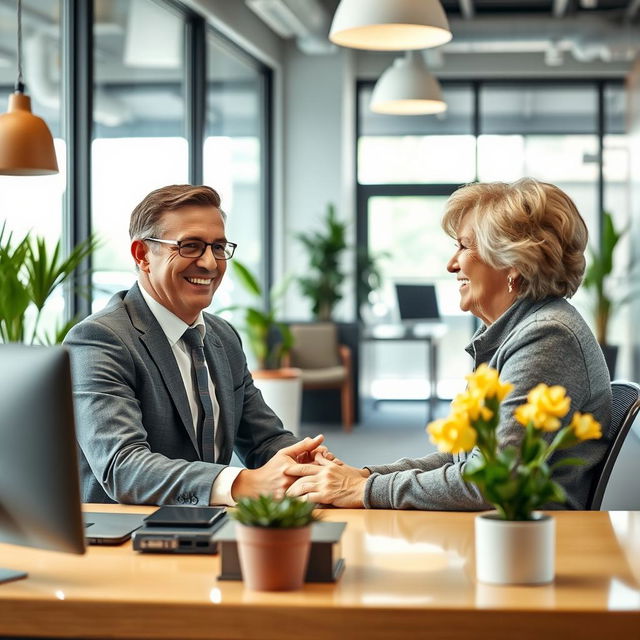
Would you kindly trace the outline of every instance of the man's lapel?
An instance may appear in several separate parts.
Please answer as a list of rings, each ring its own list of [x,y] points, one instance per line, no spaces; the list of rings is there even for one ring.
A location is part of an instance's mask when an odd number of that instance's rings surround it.
[[[227,357],[223,345],[214,330],[210,322],[208,322],[204,340],[204,350],[210,374],[214,383],[216,396],[220,411],[215,440],[218,448],[217,462],[227,465],[233,452],[235,411],[234,407],[233,380]],[[203,448],[204,446],[204,439],[207,434],[203,434]],[[210,434],[211,442],[213,442],[213,434]]]
[[[168,391],[169,395],[179,414],[185,429],[186,429],[196,451],[201,455],[193,425],[193,421],[183,380],[170,345],[161,327],[149,309],[136,283],[125,296],[124,301],[133,325],[140,333],[140,339],[145,346],[150,357],[157,367]]]

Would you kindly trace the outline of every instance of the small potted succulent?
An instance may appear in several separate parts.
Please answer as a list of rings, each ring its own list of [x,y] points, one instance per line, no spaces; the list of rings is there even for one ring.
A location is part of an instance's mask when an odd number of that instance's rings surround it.
[[[292,497],[276,498],[270,495],[261,495],[255,498],[246,497],[239,500],[235,509],[230,512],[230,517],[238,522],[237,539],[239,559],[244,582],[248,589],[266,591],[279,591],[300,589],[303,585],[311,546],[311,523],[319,519],[313,512],[315,504]]]

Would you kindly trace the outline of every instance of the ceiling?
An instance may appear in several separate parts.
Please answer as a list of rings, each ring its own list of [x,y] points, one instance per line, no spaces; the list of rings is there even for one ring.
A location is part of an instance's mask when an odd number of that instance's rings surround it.
[[[536,14],[549,15],[559,18],[580,15],[605,15],[610,18],[620,20],[637,18],[640,11],[640,3],[636,0],[443,0],[442,4],[449,17],[463,17],[467,19],[486,16],[516,16],[524,14]]]

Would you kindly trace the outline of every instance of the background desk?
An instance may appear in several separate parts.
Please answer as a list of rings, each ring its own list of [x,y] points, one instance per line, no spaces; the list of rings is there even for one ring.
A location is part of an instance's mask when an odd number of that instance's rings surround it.
[[[0,585],[0,635],[91,638],[261,638],[296,639],[359,638],[393,640],[403,638],[517,640],[578,637],[582,640],[640,638],[640,513],[557,512],[558,545],[557,577],[554,584],[540,587],[494,587],[475,583],[473,565],[473,514],[461,513],[326,510],[326,519],[348,521],[343,543],[346,570],[338,584],[307,584],[302,591],[287,593],[262,593],[246,591],[240,582],[217,582],[218,557],[138,554],[127,544],[120,547],[91,547],[84,557],[0,545],[0,565],[29,570],[29,579]]]
[[[390,325],[375,325],[365,326],[362,335],[362,342],[420,342],[426,344],[426,366],[425,370],[429,384],[428,414],[427,421],[434,420],[438,399],[438,348],[440,340],[448,330],[446,324],[438,321],[432,322],[421,322],[415,325],[394,324]]]

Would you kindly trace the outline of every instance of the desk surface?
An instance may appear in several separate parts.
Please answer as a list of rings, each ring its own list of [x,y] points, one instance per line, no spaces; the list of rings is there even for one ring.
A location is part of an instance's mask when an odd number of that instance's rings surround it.
[[[90,547],[85,557],[0,545],[0,566],[30,571],[28,579],[0,585],[0,636],[26,636],[101,638],[249,638],[308,639],[333,637],[379,639],[413,638],[540,639],[571,637],[590,638],[640,638],[640,512],[557,512],[557,576],[554,584],[536,587],[500,587],[477,584],[474,577],[473,544],[473,513],[326,510],[325,519],[349,522],[342,543],[347,568],[337,584],[307,584],[302,591],[286,593],[262,593],[245,590],[241,582],[217,582],[218,556],[180,556],[135,553],[129,543],[118,547]],[[150,509],[118,506],[118,510],[142,512]],[[93,510],[110,510],[114,507],[92,505]]]

